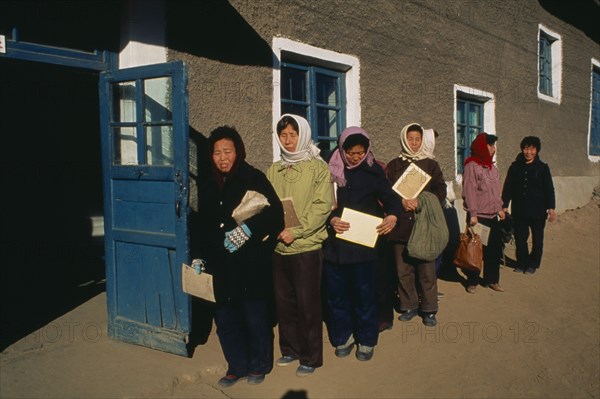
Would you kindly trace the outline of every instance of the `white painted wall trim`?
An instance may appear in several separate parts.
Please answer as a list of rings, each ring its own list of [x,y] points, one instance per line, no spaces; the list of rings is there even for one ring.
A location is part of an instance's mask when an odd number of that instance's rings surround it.
[[[346,126],[361,126],[360,85],[360,63],[358,58],[354,56],[320,48],[285,38],[275,37],[272,44],[273,56],[273,124],[272,128],[274,129],[281,115],[281,94],[280,90],[281,74],[281,62],[282,52],[292,53],[300,57],[306,57],[307,61],[318,60],[319,64],[325,67],[345,72],[346,100]],[[274,162],[280,159],[280,152],[278,144],[273,140],[273,160]]]
[[[457,144],[458,140],[457,135],[457,103],[459,95],[463,95],[484,103],[484,116],[483,127],[485,132],[489,134],[496,135],[495,124],[495,97],[493,93],[486,92],[482,90],[457,84],[454,84],[454,109],[453,118],[454,140],[454,173],[456,177],[456,182],[460,184],[463,176],[458,174],[457,155]]]
[[[119,69],[139,66],[163,63],[167,61],[165,9],[165,5],[164,0],[129,0],[127,4],[127,15],[122,25],[121,46],[121,50],[119,54]]]
[[[561,103],[562,95],[562,39],[561,35],[549,29],[540,23],[539,25],[537,40],[537,57],[536,59],[538,75],[537,86],[537,94],[540,99],[554,103],[559,104]],[[555,40],[551,43],[552,63],[552,75],[553,95],[549,96],[540,92],[539,79],[539,53],[540,45],[539,47],[541,32]]]
[[[593,98],[592,100],[593,92],[593,73],[594,67],[600,70],[600,61],[594,58],[591,59],[590,80],[590,107],[588,127],[587,143],[586,143],[588,158],[591,162],[600,162],[600,156],[590,155],[590,144],[592,124],[592,110]]]

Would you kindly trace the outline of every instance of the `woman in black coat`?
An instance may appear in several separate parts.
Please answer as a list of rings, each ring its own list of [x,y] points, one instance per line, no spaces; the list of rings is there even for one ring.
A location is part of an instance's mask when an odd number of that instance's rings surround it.
[[[514,230],[516,249],[517,265],[514,271],[529,274],[535,273],[540,266],[543,250],[544,231],[546,220],[551,221],[555,220],[555,193],[550,169],[547,164],[540,160],[539,155],[541,148],[541,142],[539,138],[534,136],[527,136],[520,143],[521,152],[508,170],[502,193],[503,208],[507,213],[509,204],[512,200],[512,215],[515,223]],[[530,254],[528,247],[528,242],[530,228],[532,236],[532,249]]]
[[[199,190],[199,230],[191,232],[196,239],[194,247],[199,248],[199,257],[205,259],[207,271],[212,274],[216,301],[215,321],[218,335],[228,366],[227,374],[218,383],[224,387],[231,386],[241,378],[248,376],[248,383],[258,384],[264,380],[264,376],[272,370],[273,359],[272,276],[271,257],[276,241],[277,234],[284,228],[283,208],[273,188],[264,174],[245,162],[245,149],[241,138],[235,129],[226,126],[215,129],[210,135],[208,147],[212,158],[213,174]],[[269,204],[258,213],[239,224],[232,218],[232,213],[249,189],[265,196]]]

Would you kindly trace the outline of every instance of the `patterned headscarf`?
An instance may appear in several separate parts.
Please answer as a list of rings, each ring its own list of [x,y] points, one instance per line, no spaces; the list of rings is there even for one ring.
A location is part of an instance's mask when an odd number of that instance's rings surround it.
[[[344,169],[354,169],[366,161],[370,167],[372,166],[374,161],[374,157],[371,151],[371,142],[368,133],[360,127],[353,126],[345,129],[344,130],[339,138],[338,147],[333,153],[329,162],[329,167],[333,182],[337,183],[339,187],[344,187],[346,184],[344,173]],[[368,141],[368,148],[366,148],[366,156],[362,158],[360,162],[355,165],[350,165],[347,159],[346,154],[343,148],[344,143],[348,137],[356,134],[364,136]]]
[[[279,139],[276,127],[274,130],[274,138],[278,144],[281,152],[281,158],[282,164],[286,166],[319,157],[320,149],[313,143],[310,125],[306,119],[297,115],[289,114],[283,114],[280,119],[286,116],[293,118],[296,122],[298,126],[298,141],[295,152],[290,152],[284,148]]]

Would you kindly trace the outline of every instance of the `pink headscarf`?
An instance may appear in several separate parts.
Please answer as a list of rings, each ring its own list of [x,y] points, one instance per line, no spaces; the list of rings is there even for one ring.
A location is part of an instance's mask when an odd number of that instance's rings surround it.
[[[366,161],[370,167],[372,166],[374,161],[374,157],[371,151],[371,142],[368,133],[362,128],[355,126],[345,128],[338,141],[338,148],[333,153],[329,163],[329,167],[333,182],[338,184],[339,187],[344,187],[346,184],[344,173],[344,169],[354,169]],[[343,145],[348,136],[359,134],[367,138],[369,145],[366,149],[366,155],[360,162],[355,165],[350,165],[346,157],[345,151],[343,149]]]

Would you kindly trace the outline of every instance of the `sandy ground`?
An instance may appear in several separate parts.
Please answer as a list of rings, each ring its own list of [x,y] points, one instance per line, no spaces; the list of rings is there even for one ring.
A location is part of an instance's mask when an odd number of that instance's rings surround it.
[[[531,276],[514,273],[508,266],[501,269],[501,283],[507,292],[501,293],[479,287],[475,295],[468,295],[460,283],[452,281],[439,281],[440,290],[446,294],[440,301],[439,324],[434,328],[425,328],[418,317],[406,323],[396,321],[392,330],[382,333],[372,362],[360,362],[353,356],[337,359],[326,337],[324,364],[314,375],[304,378],[295,377],[295,365],[282,368],[276,366],[262,385],[252,386],[243,381],[223,391],[216,384],[226,368],[214,329],[205,345],[199,347],[190,359],[113,341],[106,336],[106,297],[101,294],[9,347],[0,354],[0,398],[298,398],[508,398],[525,397],[548,398],[600,398],[600,209],[593,202],[583,208],[566,212],[546,228],[545,252],[541,271]],[[506,248],[509,256],[514,249]]]

